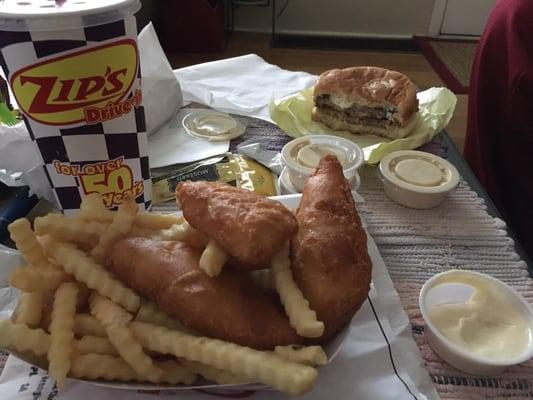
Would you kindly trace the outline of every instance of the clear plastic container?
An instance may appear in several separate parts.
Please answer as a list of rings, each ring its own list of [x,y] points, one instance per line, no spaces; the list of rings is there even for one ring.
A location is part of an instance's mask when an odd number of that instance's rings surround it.
[[[364,153],[358,145],[346,139],[334,136],[326,135],[312,135],[298,138],[291,141],[284,146],[281,153],[282,159],[290,185],[284,185],[294,187],[298,192],[302,192],[306,180],[315,170],[322,155],[331,154],[336,156],[339,161],[343,166],[343,172],[345,177],[349,182],[353,190],[357,189],[360,183],[360,179],[358,174],[358,170],[364,162]]]

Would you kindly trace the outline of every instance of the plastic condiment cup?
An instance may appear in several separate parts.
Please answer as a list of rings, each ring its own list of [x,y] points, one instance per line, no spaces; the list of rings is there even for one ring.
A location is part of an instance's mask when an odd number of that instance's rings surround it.
[[[308,162],[302,162],[300,155],[312,146],[322,147],[326,153],[335,155],[343,165],[343,172],[345,177],[350,183],[353,191],[359,184],[360,180],[358,176],[358,170],[364,161],[364,153],[358,145],[351,141],[340,137],[327,135],[311,135],[298,138],[291,141],[284,146],[281,153],[282,161],[286,169],[291,184],[298,192],[302,192],[306,180],[315,170],[318,163],[318,158],[308,160]]]
[[[419,151],[406,150],[393,152],[385,156],[381,161],[379,167],[379,173],[385,192],[389,198],[398,203],[411,208],[420,209],[426,209],[436,207],[445,199],[446,195],[456,187],[459,181],[459,174],[457,170],[450,162],[432,154]]]
[[[526,300],[515,290],[501,281],[488,275],[472,271],[462,270],[450,270],[433,276],[422,286],[419,296],[419,307],[426,325],[425,332],[431,347],[444,361],[458,369],[474,375],[492,375],[500,373],[509,367],[526,361],[533,356],[533,341],[530,337],[529,345],[523,353],[515,357],[505,358],[490,358],[475,353],[453,342],[440,332],[429,316],[429,311],[432,307],[442,304],[451,304],[464,303],[468,301],[474,288],[466,283],[461,283],[461,279],[475,279],[490,285],[515,309],[520,312],[529,324],[530,333],[533,333],[533,310]]]
[[[0,62],[6,74],[29,133],[41,156],[45,173],[54,191],[59,207],[66,213],[76,213],[84,196],[98,192],[109,209],[120,205],[125,197],[133,197],[142,209],[148,208],[151,203],[151,185],[145,117],[142,105],[141,79],[135,13],[141,6],[139,0],[82,0],[70,1],[24,0],[2,0],[0,8]]]
[[[289,177],[289,173],[287,168],[285,167],[282,171],[278,179],[279,193],[283,195],[295,194],[300,193],[292,183]],[[352,191],[356,191],[360,188],[361,179],[358,173],[356,173],[351,183],[351,187]]]
[[[182,121],[183,126],[189,135],[196,138],[211,141],[226,141],[237,138],[245,133],[246,129],[246,125],[240,120],[234,118],[228,114],[219,112],[212,110],[206,109],[204,110],[197,110],[190,113],[185,116]]]

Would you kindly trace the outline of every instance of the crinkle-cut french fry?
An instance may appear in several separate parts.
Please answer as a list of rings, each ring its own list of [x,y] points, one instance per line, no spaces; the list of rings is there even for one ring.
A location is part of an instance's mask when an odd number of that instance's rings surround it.
[[[86,285],[80,282],[78,282],[79,289],[77,303],[76,309],[79,310],[84,310],[88,309],[88,303],[89,297],[92,292]]]
[[[127,237],[141,237],[150,238],[155,235],[157,231],[147,229],[138,227],[136,226],[132,226],[132,227],[128,233]]]
[[[91,311],[104,326],[109,339],[120,355],[135,371],[140,376],[150,381],[156,381],[161,378],[162,372],[159,368],[155,367],[150,357],[144,353],[142,348],[127,325],[127,324],[133,317],[120,307],[109,300],[95,293],[90,299]]]
[[[59,388],[63,387],[67,375],[70,369],[74,338],[74,321],[78,292],[78,285],[74,282],[67,282],[60,285],[55,294],[54,303],[52,313],[52,319],[50,327],[50,348],[48,352],[49,368],[49,373],[57,382]]]
[[[104,223],[93,221],[86,221],[76,218],[68,218],[62,214],[53,214],[51,213],[44,216],[36,218],[34,222],[36,234],[42,236],[49,234],[62,241],[93,245],[97,243],[99,238],[105,231],[108,226]]]
[[[198,362],[182,359],[181,358],[180,362],[184,367],[210,381],[214,382],[218,384],[228,384],[247,383],[247,379],[236,375],[228,371],[219,369],[215,367]]]
[[[66,272],[75,276],[77,280],[84,283],[87,287],[112,300],[129,311],[134,312],[139,308],[140,298],[135,292],[128,288],[121,282],[114,278],[112,275],[85,253],[68,244],[59,242],[47,235],[41,239],[44,245],[45,252],[54,259]]]
[[[51,291],[49,292],[45,292],[44,295],[41,320],[38,327],[49,333],[49,328],[51,323],[52,317],[53,302],[55,293],[55,291]]]
[[[180,224],[176,224],[167,229],[160,230],[156,231],[152,234],[151,238],[156,240],[175,241],[179,241],[184,242],[194,247],[202,248],[206,246],[208,242],[208,238],[204,235],[195,229],[190,226],[187,221],[184,221]]]
[[[37,240],[36,234],[31,228],[30,222],[25,218],[21,218],[11,223],[8,227],[11,238],[21,253],[24,258],[28,263],[37,267],[48,267],[50,264],[40,244]]]
[[[249,275],[252,279],[256,285],[265,290],[275,290],[272,274],[270,269],[263,269],[259,270],[255,270],[249,271]]]
[[[38,268],[33,266],[28,266],[24,267],[17,267],[10,273],[9,280],[10,285],[26,292],[41,292],[54,290],[63,282],[70,278],[64,271],[58,268],[42,267]]]
[[[112,324],[120,324],[125,325],[133,319],[132,315],[124,310],[123,308],[95,292],[94,291],[91,295],[89,300],[91,312],[104,327],[105,328]]]
[[[133,198],[126,198],[119,207],[117,212],[114,214],[112,222],[100,237],[97,245],[91,250],[91,255],[96,261],[101,263],[105,261],[106,256],[115,242],[123,238],[127,235],[131,228],[138,211],[138,207]]]
[[[15,319],[15,324],[23,324],[29,327],[37,327],[41,321],[44,302],[44,292],[30,292],[32,293],[22,292],[19,299],[19,303],[16,310]]]
[[[75,378],[96,379],[127,381],[146,381],[146,379],[138,375],[125,361],[120,358],[107,355],[97,354],[82,354],[74,359],[71,368],[71,376]],[[151,383],[183,384],[192,384],[197,376],[192,372],[173,361],[155,361],[154,364],[158,366],[162,371],[161,377]]]
[[[135,320],[156,325],[160,325],[168,328],[188,332],[186,333],[191,333],[189,329],[183,326],[179,321],[168,316],[165,312],[160,309],[152,302],[147,301],[143,300],[135,318]]]
[[[168,229],[174,225],[183,223],[184,219],[182,216],[174,214],[164,214],[148,212],[141,212],[143,213],[138,213],[134,221],[134,225],[137,227],[146,229],[151,230],[155,230]]]
[[[108,338],[87,335],[82,337],[74,342],[74,348],[81,354],[85,354],[92,353],[109,355],[113,356],[117,356],[119,355],[117,351],[111,342]]]
[[[199,261],[199,266],[208,276],[213,277],[219,275],[222,269],[228,258],[228,255],[224,251],[215,241],[211,239],[204,250]]]
[[[80,205],[80,209],[79,218],[86,220],[100,221],[101,222],[109,223],[112,221],[114,213],[106,208],[102,199],[101,195],[95,193],[91,193],[83,198]]]
[[[264,352],[215,339],[193,336],[177,331],[172,331],[163,327],[132,321],[129,325],[144,348],[162,353],[172,354],[177,357],[199,362],[221,369],[226,370],[251,382],[259,382],[270,386],[278,390],[295,395],[299,395],[309,391],[317,377],[317,371],[311,367],[283,360],[272,353]]]
[[[136,381],[137,375],[133,369],[123,360],[121,358],[108,355],[91,353],[87,354],[81,354],[73,359],[70,371],[70,377],[81,379],[81,378],[94,380],[99,379],[125,381]]]
[[[85,220],[94,220],[109,223],[113,220],[114,212],[107,210],[100,195],[94,193],[84,197],[80,206],[80,210],[79,217]],[[142,212],[137,214],[134,221],[134,226],[140,229],[153,230],[165,229],[169,228],[173,225],[183,223],[183,217],[175,214],[166,214]]]
[[[97,319],[91,315],[87,314],[77,314],[75,317],[74,331],[76,335],[82,337],[88,335],[100,337],[107,337],[105,329],[101,323]]]
[[[175,384],[182,383],[188,385],[192,384],[196,379],[197,376],[194,372],[180,364],[175,361],[169,360],[162,361],[154,361],[154,364],[163,371],[162,377],[160,379],[160,383],[166,383]]]
[[[286,346],[276,346],[273,353],[286,360],[311,366],[316,366],[325,365],[327,362],[327,355],[321,346],[299,346],[290,345]]]
[[[151,359],[147,354],[143,352],[141,345],[138,342],[129,328],[126,325],[112,324],[106,327],[106,331],[109,339],[120,355],[136,372],[140,376],[150,381],[155,381],[159,380],[162,374],[162,371],[154,365]]]
[[[0,348],[11,348],[20,351],[30,351],[39,356],[47,354],[50,344],[50,336],[43,329],[32,329],[24,325],[15,324],[8,320],[2,320],[0,323]]]
[[[301,337],[316,338],[322,336],[324,332],[324,323],[318,320],[315,312],[310,307],[309,303],[304,297],[301,291],[296,284],[293,278],[290,266],[289,248],[288,243],[273,257],[271,264],[271,271],[274,283],[282,304],[283,304],[291,325]]]

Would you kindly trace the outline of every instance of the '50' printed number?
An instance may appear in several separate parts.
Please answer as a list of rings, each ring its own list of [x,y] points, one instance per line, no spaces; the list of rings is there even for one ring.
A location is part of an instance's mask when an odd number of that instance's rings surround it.
[[[90,175],[86,174],[81,174],[79,175],[83,189],[86,194],[94,193],[98,193],[101,195],[108,193],[120,193],[133,188],[133,174],[130,168],[123,164],[120,168],[110,171],[99,173],[95,173]]]

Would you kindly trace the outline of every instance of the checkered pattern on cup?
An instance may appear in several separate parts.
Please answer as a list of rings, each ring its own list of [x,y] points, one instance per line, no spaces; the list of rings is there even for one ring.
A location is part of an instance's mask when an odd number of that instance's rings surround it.
[[[57,126],[40,123],[24,114],[24,120],[32,139],[37,145],[42,156],[45,172],[55,192],[57,200],[62,210],[67,214],[78,210],[84,192],[79,177],[58,174],[54,161],[69,165],[81,166],[124,157],[122,162],[132,171],[134,182],[143,182],[145,192],[135,199],[140,207],[147,209],[151,206],[151,185],[144,109],[141,105],[125,115],[89,126],[85,122],[66,126]],[[129,37],[135,40],[137,35],[135,17],[131,16],[118,21],[106,24],[65,31],[34,32],[30,30],[21,32],[0,31],[0,65],[8,77],[24,67],[86,48],[94,47]],[[134,81],[127,96],[131,97],[141,86],[141,72],[139,67]]]

